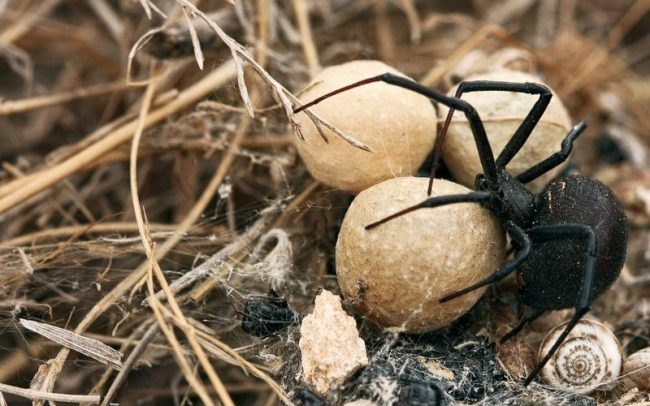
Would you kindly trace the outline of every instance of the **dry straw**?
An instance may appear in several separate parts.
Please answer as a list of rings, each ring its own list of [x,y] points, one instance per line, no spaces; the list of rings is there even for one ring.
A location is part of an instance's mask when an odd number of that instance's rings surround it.
[[[149,395],[155,403],[186,398],[206,404],[252,402],[260,404],[291,403],[290,395],[301,385],[295,326],[267,339],[253,339],[239,329],[239,313],[249,298],[269,295],[271,287],[297,311],[306,314],[320,288],[337,289],[331,268],[337,231],[350,200],[345,194],[314,181],[292,149],[292,139],[302,137],[292,112],[298,101],[289,90],[298,92],[324,67],[356,59],[378,59],[443,92],[466,71],[469,57],[482,66],[505,47],[519,52],[561,96],[575,121],[585,118],[591,126],[575,156],[578,168],[614,186],[636,227],[629,250],[628,279],[593,307],[594,314],[617,326],[616,333],[625,349],[648,334],[645,312],[644,230],[650,222],[643,198],[648,176],[638,151],[647,152],[650,122],[646,15],[650,1],[632,0],[595,8],[596,2],[472,1],[474,9],[441,12],[436,2],[367,0],[310,2],[306,0],[229,2],[212,11],[191,0],[120,2],[90,0],[85,8],[57,0],[0,2],[0,47],[3,56],[0,110],[0,224],[0,313],[4,334],[0,335],[0,351],[0,382],[13,382],[17,376],[35,376],[29,388],[0,384],[0,405],[20,395],[35,402],[134,403]],[[437,334],[437,342],[455,347],[451,350],[405,342],[401,335],[385,335],[363,325],[362,335],[371,342],[370,359],[407,372],[417,363],[406,355],[420,351],[442,355],[435,360],[451,372],[446,379],[460,402],[470,381],[487,390],[479,402],[527,402],[518,382],[483,371],[471,377],[481,350],[462,352],[482,338]],[[343,403],[365,396],[396,400],[397,392],[366,385],[363,370],[329,401]],[[488,298],[476,308],[496,322],[480,333],[490,339],[516,319],[516,312]],[[638,152],[622,166],[613,166],[596,153],[597,139],[612,133],[615,144]],[[617,388],[600,398],[603,402],[642,403],[650,400],[625,377],[616,380]],[[353,148],[370,149],[353,134],[343,133],[314,113],[307,112],[324,139],[328,128]],[[537,385],[527,393],[552,403],[582,401]],[[181,53],[164,55],[153,51],[161,38],[177,41]],[[43,333],[18,335],[27,329],[15,321],[22,319]],[[535,334],[519,338],[522,346],[535,345]],[[126,355],[118,373],[119,360],[106,344]],[[140,377],[156,383],[142,392]],[[58,383],[69,385],[64,393],[53,392]],[[152,69],[150,53],[161,60]]]

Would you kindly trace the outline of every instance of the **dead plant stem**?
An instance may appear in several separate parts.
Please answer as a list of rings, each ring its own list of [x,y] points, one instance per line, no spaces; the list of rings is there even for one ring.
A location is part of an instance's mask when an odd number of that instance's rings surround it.
[[[54,185],[92,162],[130,139],[134,134],[138,121],[132,120],[117,129],[106,137],[59,164],[53,167],[45,168],[24,178],[30,180],[0,199],[0,213],[3,213],[40,192]],[[234,77],[236,72],[234,62],[228,61],[201,80],[180,93],[177,98],[149,114],[143,128],[148,128],[194,103]]]

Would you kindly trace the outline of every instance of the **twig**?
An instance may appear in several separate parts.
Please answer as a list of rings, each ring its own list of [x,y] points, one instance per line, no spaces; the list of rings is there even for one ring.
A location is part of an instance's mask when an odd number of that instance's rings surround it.
[[[206,389],[195,377],[184,354],[181,346],[177,339],[173,330],[167,323],[166,319],[167,315],[163,315],[162,311],[164,308],[160,302],[154,297],[155,291],[153,285],[153,276],[150,270],[147,279],[147,286],[152,305],[151,307],[158,323],[159,328],[163,333],[174,350],[173,354],[185,377],[189,384],[201,399],[204,404],[209,405],[215,405],[208,393]]]
[[[133,138],[131,150],[129,175],[131,192],[135,216],[144,248],[151,265],[150,271],[154,271],[159,282],[164,287],[166,282],[157,262],[153,249],[155,243],[151,239],[148,227],[145,223],[144,216],[144,209],[140,204],[138,188],[137,173],[137,165],[138,149],[143,132],[149,106],[153,97],[156,82],[154,78],[150,83],[143,103],[135,133]],[[219,393],[221,400],[227,405],[233,405],[232,401],[227,393],[220,380],[209,364],[201,362],[209,376],[215,388]],[[195,390],[199,390],[198,386],[203,386],[199,384],[192,385],[193,380],[189,379],[193,374],[186,363],[182,363],[181,366],[186,377]],[[182,312],[172,299],[170,303],[177,317],[183,318]],[[201,349],[198,345],[192,343],[192,337],[186,333],[189,341],[195,351],[197,351],[199,359],[201,359],[200,353]],[[207,404],[213,404],[206,394],[201,399]],[[180,354],[178,359],[185,359],[184,355]],[[151,274],[147,280],[151,280]]]
[[[161,329],[172,345],[176,348],[177,344],[174,333],[168,327],[162,315],[162,306],[153,292],[153,274],[162,288],[171,307],[173,315],[177,325],[185,334],[190,345],[224,405],[234,405],[224,386],[207,358],[203,349],[196,340],[194,328],[187,322],[158,264],[153,251],[153,244],[145,228],[144,221],[137,196],[136,166],[135,162],[137,158],[137,148],[140,135],[136,132],[133,142],[131,161],[130,181],[137,223],[140,227],[140,232],[148,259],[151,265],[147,282],[151,304]],[[250,120],[249,116],[244,116],[243,121],[232,145],[237,146],[246,133]],[[179,353],[176,358],[189,382],[193,383],[193,377],[188,375],[187,366],[183,356]],[[254,91],[253,99],[257,101],[258,93]],[[211,404],[212,402],[201,396],[205,403]],[[197,388],[202,392],[204,388]],[[196,384],[192,384],[195,388],[197,390]]]
[[[589,83],[593,72],[609,59],[610,53],[622,40],[624,36],[646,13],[650,7],[650,0],[637,0],[627,11],[617,24],[609,30],[609,34],[604,46],[595,45],[593,50],[582,62],[574,74],[568,76],[566,81],[557,89],[561,96],[569,95],[576,92],[581,89]]]
[[[469,38],[456,48],[456,50],[441,63],[429,71],[420,81],[424,86],[433,86],[455,65],[469,52],[488,37],[493,35],[504,41],[510,41],[510,36],[504,29],[498,26],[488,25],[483,27]]]
[[[55,166],[42,169],[21,179],[20,186],[9,194],[0,198],[0,213],[3,213],[40,192],[50,187],[84,167],[90,164],[99,157],[111,151],[116,147],[131,139],[137,124],[137,120],[131,120],[115,130],[106,137],[89,146],[75,155]],[[148,128],[181,110],[193,104],[231,79],[236,72],[234,63],[230,61],[225,63],[198,82],[181,92],[177,98],[149,114],[144,126]]]
[[[24,345],[26,349],[13,351],[5,357],[0,360],[0,381],[5,382],[15,378],[16,375],[24,368],[31,363],[34,357],[42,357],[46,355],[46,351],[54,344],[49,340],[39,338],[28,342]]]
[[[387,11],[389,5],[387,0],[376,0],[374,3],[374,12],[376,20],[375,27],[375,31],[379,50],[382,60],[391,61],[395,59],[396,47],[395,39],[391,29],[391,22],[388,16]]]
[[[294,215],[299,208],[306,200],[320,185],[320,183],[316,181],[313,181],[307,185],[299,195],[294,198],[288,206],[284,209],[282,214],[273,224],[270,228],[277,228],[282,227],[290,216]]]
[[[414,0],[399,0],[400,5],[409,22],[410,28],[410,33],[411,41],[415,43],[419,43],[422,37],[422,29],[420,19],[418,13],[417,8],[414,3]]]
[[[219,265],[226,260],[247,247],[260,237],[268,227],[273,219],[271,214],[275,214],[277,207],[273,207],[264,214],[242,235],[213,255],[197,267],[185,273],[180,277],[172,282],[170,286],[170,292],[176,294],[192,285],[197,281],[211,276],[219,269]],[[159,291],[156,295],[157,298],[164,299],[165,295],[163,291]],[[149,305],[146,300],[143,305]]]
[[[140,205],[137,177],[137,166],[138,148],[143,132],[149,106],[153,97],[156,82],[155,77],[150,83],[147,89],[132,142],[129,177],[131,193],[136,221],[138,225],[142,243],[150,263],[149,274],[147,280],[147,285],[151,293],[153,289],[152,271],[156,276],[158,281],[165,289],[167,285],[154,253],[154,243],[151,239],[144,218],[144,208]],[[170,343],[174,347],[177,361],[187,381],[198,393],[204,404],[209,405],[214,404],[202,384],[195,378],[194,374],[181,350],[180,345],[173,331],[167,326],[167,322],[160,316],[160,312],[154,310],[160,327]],[[227,406],[234,406],[223,384],[203,354],[203,350],[195,341],[193,337],[193,330],[183,330],[189,342],[196,354],[201,364],[208,375],[213,386],[217,391],[223,403]],[[185,320],[181,310],[172,296],[169,301],[173,309],[173,313],[182,320]],[[152,71],[154,67],[152,63]]]
[[[46,238],[53,239],[58,237],[79,236],[90,233],[96,233],[100,234],[109,233],[128,232],[132,233],[137,231],[137,224],[132,222],[108,222],[106,223],[96,223],[75,225],[43,230],[21,235],[6,241],[0,243],[0,248],[6,248],[20,246],[33,243],[42,238]],[[173,232],[175,229],[175,225],[163,224],[150,224],[151,229],[157,232]]]
[[[7,393],[34,400],[45,400],[53,402],[85,403],[84,402],[96,404],[100,402],[100,395],[74,395],[58,393],[47,392],[30,389],[26,389],[2,383],[0,383],[0,393]]]
[[[119,15],[115,11],[105,0],[89,0],[88,2],[90,7],[92,8],[94,12],[103,23],[111,34],[116,42],[120,44],[127,38],[123,36],[124,26]]]
[[[193,14],[201,18],[211,27],[230,50],[236,69],[237,79],[241,97],[251,117],[254,117],[254,110],[248,94],[247,86],[244,79],[244,75],[242,63],[245,62],[256,71],[269,86],[273,89],[273,93],[284,108],[286,116],[295,132],[302,138],[300,134],[300,125],[293,111],[291,100],[296,98],[266,71],[247,51],[244,47],[227,34],[213,21],[208,16],[187,0],[175,0],[181,5],[187,8]],[[308,111],[304,111],[317,127],[320,125],[327,127],[347,142],[356,147],[370,151],[370,147],[357,139],[342,132],[326,121],[319,116]]]
[[[98,96],[103,94],[115,92],[132,90],[132,87],[125,85],[123,81],[111,83],[105,83],[51,95],[42,96],[19,100],[5,101],[0,103],[0,116],[21,113],[68,102],[78,99]]]
[[[0,34],[0,44],[4,45],[13,43],[27,33],[40,18],[49,13],[58,6],[61,0],[48,0],[46,1],[40,2],[34,7],[24,14],[22,18],[15,19],[16,22],[5,30]]]
[[[114,379],[106,393],[102,401],[101,406],[108,406],[122,384],[137,361],[147,348],[147,347],[155,338],[159,332],[159,326],[156,324],[152,324],[142,337],[138,343],[133,349],[123,364],[123,368]]]
[[[308,7],[305,0],[293,0],[293,4],[295,11],[302,42],[303,48],[309,69],[310,75],[313,78],[321,69],[318,57],[318,53],[315,45],[310,25]]]
[[[186,20],[191,40],[193,46],[194,54],[197,64],[202,71],[203,69],[204,57],[196,30],[185,7],[181,7],[184,16]]]
[[[242,357],[232,348],[215,337],[214,335],[205,332],[210,329],[205,328],[208,330],[202,329],[197,329],[197,334],[201,339],[214,345],[235,359],[246,369],[266,383],[285,403],[291,405],[292,403],[288,398],[284,391],[274,380],[252,363]]]
[[[227,152],[219,168],[195,205],[184,220],[178,225],[177,232],[164,242],[156,253],[158,258],[162,258],[182,239],[184,234],[199,218],[211,200],[225,176],[233,160],[232,153]],[[112,290],[91,308],[75,329],[75,333],[82,333],[103,313],[138,283],[147,273],[150,261],[146,260],[135,270],[124,279]],[[231,77],[233,66],[227,63],[201,81],[180,94],[183,107],[195,101],[198,95],[212,91]],[[69,349],[63,348],[51,362],[50,367],[44,380],[51,388],[60,372],[63,364],[69,355]],[[236,148],[238,144],[237,140],[233,140],[232,148]],[[152,120],[150,115],[147,120]]]

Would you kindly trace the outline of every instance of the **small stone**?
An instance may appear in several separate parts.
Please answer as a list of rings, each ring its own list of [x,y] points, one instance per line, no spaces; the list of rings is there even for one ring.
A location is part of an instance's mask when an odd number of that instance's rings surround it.
[[[650,391],[650,346],[643,349],[632,354],[625,360],[624,367],[624,374],[635,383],[639,389],[646,391]]]
[[[299,346],[302,356],[302,364],[305,381],[313,387],[317,393],[323,394],[339,386],[356,371],[367,364],[368,360],[364,341],[359,336],[355,320],[342,309],[340,297],[325,290],[316,297],[315,307],[312,313],[304,318],[301,327],[301,335]]]

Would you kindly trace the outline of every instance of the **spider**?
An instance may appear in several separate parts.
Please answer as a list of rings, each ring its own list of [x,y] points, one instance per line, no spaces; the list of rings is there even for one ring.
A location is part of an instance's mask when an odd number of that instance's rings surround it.
[[[439,302],[446,302],[479,288],[500,281],[516,271],[519,284],[518,299],[531,309],[500,341],[505,342],[547,311],[574,307],[574,313],[563,332],[545,356],[535,367],[524,382],[525,387],[536,377],[577,323],[589,310],[593,300],[607,290],[619,276],[625,257],[627,242],[627,221],[624,211],[611,190],[600,182],[585,176],[575,175],[553,180],[539,195],[534,195],[525,188],[525,184],[537,178],[565,161],[571,152],[573,144],[586,127],[583,121],[573,127],[562,142],[560,150],[516,176],[509,173],[505,168],[525,143],[549,104],[552,96],[550,90],[541,84],[488,81],[468,81],[460,83],[454,98],[406,78],[387,73],[357,82],[324,95],[296,109],[296,113],[338,93],[373,82],[383,82],[415,92],[449,107],[449,113],[434,147],[434,163],[429,184],[429,196],[444,141],[454,110],[462,111],[468,120],[478,152],[483,173],[477,175],[474,191],[464,194],[430,197],[422,202],[366,226],[369,231],[395,218],[416,210],[464,202],[476,202],[490,210],[498,219],[511,238],[514,254],[512,259],[501,264],[493,275],[480,282],[440,298]],[[478,112],[461,97],[463,93],[480,91],[506,91],[530,94],[539,97],[500,154],[495,158]]]

